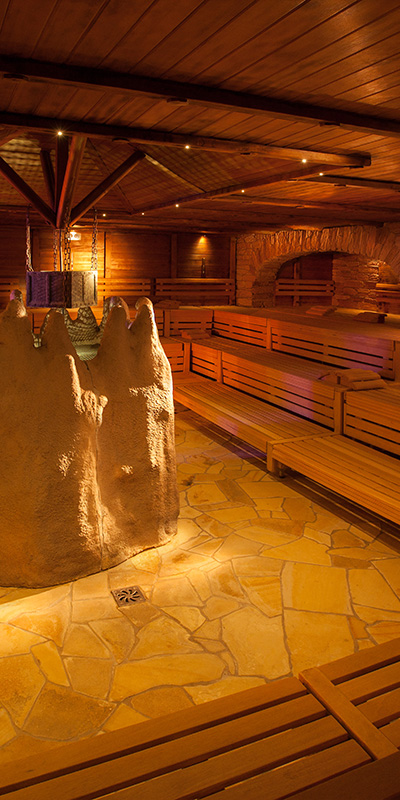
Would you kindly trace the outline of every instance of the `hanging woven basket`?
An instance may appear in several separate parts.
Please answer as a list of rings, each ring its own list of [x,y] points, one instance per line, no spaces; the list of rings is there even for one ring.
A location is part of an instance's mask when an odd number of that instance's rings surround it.
[[[83,306],[97,305],[97,271],[89,270],[85,271],[69,271],[65,272],[43,271],[27,271],[26,276],[26,303],[27,307],[55,308],[64,307],[73,309]]]

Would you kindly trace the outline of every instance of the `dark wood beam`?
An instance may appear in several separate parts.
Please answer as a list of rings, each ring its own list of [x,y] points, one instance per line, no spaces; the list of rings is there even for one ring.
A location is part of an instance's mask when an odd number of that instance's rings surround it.
[[[8,142],[21,135],[21,131],[19,128],[7,129],[0,130],[0,147],[8,143]]]
[[[103,179],[108,177],[111,174],[104,159],[98,150],[93,141],[87,139],[87,151],[90,151],[90,154],[93,158],[96,163],[97,167],[102,175]],[[120,185],[121,184],[116,184],[115,188],[120,196],[125,207],[128,213],[132,213],[134,211],[134,207]]]
[[[4,159],[0,158],[0,173],[28,202],[34,206],[34,207],[47,222],[54,226],[55,220],[54,214],[49,206],[45,202],[7,163]]]
[[[144,157],[144,153],[139,151],[135,151],[118,167],[93,190],[79,203],[72,209],[71,216],[71,224],[75,224],[87,211],[111,189],[121,181]]]
[[[74,136],[69,149],[68,161],[66,166],[63,183],[61,189],[60,196],[56,212],[56,227],[59,228],[66,226],[71,209],[74,192],[79,174],[86,143],[86,136]]]
[[[126,140],[140,144],[152,144],[183,148],[188,144],[194,149],[231,154],[252,155],[294,161],[298,161],[304,158],[311,163],[324,163],[330,166],[344,166],[361,167],[370,165],[371,159],[368,154],[353,153],[347,154],[325,153],[303,149],[284,148],[238,140],[222,139],[185,134],[175,134],[167,131],[89,122],[78,120],[63,120],[41,116],[17,114],[8,112],[0,111],[0,124],[5,124],[42,131],[51,131],[56,135],[57,130],[61,129],[70,134],[83,134],[93,138],[109,138]]]
[[[53,209],[54,205],[55,179],[53,164],[50,153],[50,151],[42,149],[40,152],[40,159],[47,192],[50,205]]]
[[[145,153],[145,157],[147,161],[173,179],[174,181],[179,182],[196,192],[201,192],[202,188],[192,183],[185,178],[173,171],[159,160],[156,159],[149,155],[150,154]]]
[[[325,176],[317,176],[307,179],[309,181],[325,184],[333,184],[339,186],[355,186],[361,188],[400,192],[400,182],[385,181],[345,176],[323,175]]]
[[[258,187],[279,183],[283,181],[292,180],[296,178],[303,178],[310,177],[314,171],[318,173],[323,167],[323,165],[317,165],[313,170],[311,166],[278,174],[270,175],[221,188],[185,196],[176,199],[150,205],[136,210],[137,214],[144,214],[148,212],[169,208],[183,204],[212,199]]]
[[[277,98],[240,92],[202,85],[92,68],[6,56],[0,56],[0,73],[23,76],[48,82],[80,87],[101,89],[147,95],[174,101],[188,102],[235,111],[241,111],[281,118],[288,118],[300,121],[312,121],[380,135],[400,135],[400,120],[381,118],[377,116],[304,103],[281,100]]]
[[[217,200],[222,200],[235,202],[244,205],[263,205],[288,208],[296,210],[310,208],[325,211],[345,214],[349,212],[355,213],[359,213],[363,212],[373,214],[384,215],[386,211],[390,215],[400,215],[400,204],[398,208],[388,206],[364,205],[349,203],[341,203],[326,201],[317,201],[299,198],[287,198],[261,197],[253,195],[249,196],[240,194],[238,195],[231,195],[227,198],[214,198]]]
[[[57,136],[56,142],[55,163],[55,180],[54,203],[54,209],[55,211],[58,207],[62,188],[64,180],[66,167],[68,162],[69,146],[69,141],[67,136],[63,135],[61,136]]]

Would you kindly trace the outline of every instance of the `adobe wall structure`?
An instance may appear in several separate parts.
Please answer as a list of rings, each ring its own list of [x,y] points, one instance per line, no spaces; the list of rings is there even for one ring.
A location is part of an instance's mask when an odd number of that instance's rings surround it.
[[[336,288],[334,301],[336,305],[365,308],[376,308],[374,287],[377,281],[398,283],[400,275],[400,224],[382,225],[350,226],[327,228],[320,230],[285,230],[268,234],[245,234],[237,237],[237,305],[260,307],[267,307],[273,305],[274,282],[279,268],[287,261],[314,253],[333,252],[333,278]]]

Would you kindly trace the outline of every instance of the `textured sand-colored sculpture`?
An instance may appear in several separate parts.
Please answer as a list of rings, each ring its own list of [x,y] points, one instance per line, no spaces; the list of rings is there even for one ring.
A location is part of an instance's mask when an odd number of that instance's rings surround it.
[[[70,340],[62,315],[55,311],[51,314],[39,348],[35,348],[26,311],[22,303],[14,298],[0,317],[0,501],[2,512],[0,527],[0,585],[44,586],[68,580],[109,567],[146,548],[166,542],[175,533],[178,513],[178,499],[175,464],[172,386],[170,367],[159,340],[150,301],[143,299],[134,323],[129,324],[124,307],[111,308],[98,353],[91,362],[80,362]]]

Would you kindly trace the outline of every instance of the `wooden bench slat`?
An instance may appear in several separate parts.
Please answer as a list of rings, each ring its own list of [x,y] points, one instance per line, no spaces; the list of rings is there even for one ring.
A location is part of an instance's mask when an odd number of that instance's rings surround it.
[[[400,782],[399,778],[400,770],[400,753],[395,753],[385,758],[357,768],[340,776],[336,776],[323,784],[297,793],[292,796],[293,800],[338,800],[342,798],[354,800],[396,800],[399,796]]]
[[[346,691],[348,684],[342,684],[340,688],[336,686],[317,668],[311,668],[299,675],[300,679],[325,706],[328,710],[348,731],[353,738],[375,759],[382,758],[396,751],[395,746],[362,713],[350,700]],[[400,664],[398,670],[400,678]],[[361,681],[359,677],[354,681]],[[369,680],[372,675],[367,675]]]
[[[398,718],[400,721],[400,688],[388,691],[373,698],[360,703],[359,708],[366,717],[378,727],[385,725]]]
[[[68,774],[53,778],[47,785],[49,796],[62,800],[76,800],[81,797],[92,796],[103,790],[104,794],[114,792],[115,798],[134,797],[132,786],[141,783],[139,798],[173,797],[178,773],[178,792],[189,785],[192,798],[204,787],[219,787],[266,768],[272,768],[298,757],[332,746],[348,739],[346,731],[336,720],[327,716],[308,722],[306,718],[311,718],[320,711],[311,712],[310,700],[316,699],[310,695],[290,702],[303,705],[303,712],[288,714],[287,730],[279,719],[278,708],[258,713],[266,716],[269,712],[275,716],[279,732],[263,736],[261,723],[258,730],[251,727],[249,716],[173,741],[130,755],[80,770],[79,775]],[[9,793],[9,800],[43,800],[43,787],[39,784]],[[291,727],[291,719],[295,721],[296,727]]]
[[[397,748],[400,749],[400,719],[398,719],[382,727],[382,730],[387,738],[390,739]]]
[[[392,664],[378,668],[371,672],[348,680],[341,685],[341,690],[353,703],[357,704],[365,701],[379,694],[383,691],[385,692],[400,687],[400,662],[398,661]]]
[[[72,743],[48,753],[41,753],[40,762],[31,758],[19,760],[17,764],[11,763],[3,765],[0,774],[0,792],[43,779],[43,775],[54,776],[64,773],[73,772],[100,763],[107,758],[112,759],[159,745],[172,739],[178,740],[186,735],[254,713],[307,695],[307,691],[297,678],[289,677],[266,685],[262,685],[205,703],[195,707],[186,709],[119,730],[100,737],[88,739],[83,742]]]
[[[400,661],[400,637],[370,648],[369,648],[318,667],[334,684],[339,684],[362,675]]]
[[[311,755],[301,758],[294,762],[285,766],[285,769],[272,770],[250,778],[243,782],[226,788],[212,795],[212,800],[243,800],[247,797],[252,800],[278,800],[300,790],[322,782],[334,776],[367,763],[371,763],[370,757],[354,740],[350,740]]]

